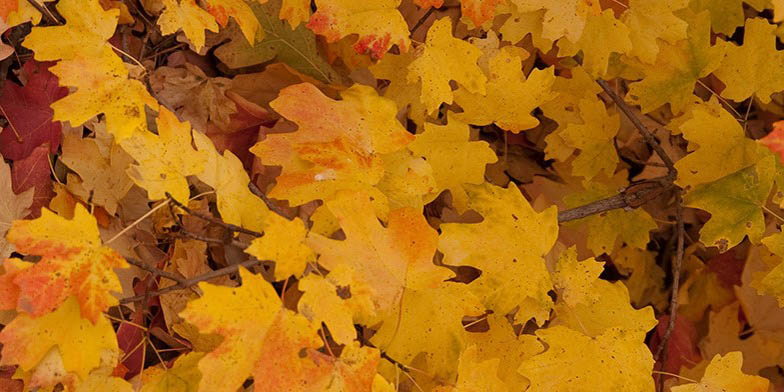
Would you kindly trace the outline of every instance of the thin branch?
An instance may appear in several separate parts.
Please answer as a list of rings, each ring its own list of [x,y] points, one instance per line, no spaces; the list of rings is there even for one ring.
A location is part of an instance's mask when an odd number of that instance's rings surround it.
[[[665,180],[669,177],[650,180],[642,183],[631,185],[616,195],[603,199],[589,203],[585,205],[559,212],[558,217],[559,223],[570,221],[605,212],[611,210],[622,208],[627,209],[640,207],[649,201],[657,197],[674,186],[671,182]]]
[[[267,206],[270,210],[286,218],[289,215],[287,213],[275,204],[271,202],[271,201],[253,182],[249,182],[248,186],[251,192],[262,200]]]
[[[631,108],[609,85],[606,81],[598,78],[597,82],[610,97],[614,101],[616,105],[627,117],[638,130],[648,144],[659,156],[668,169],[668,176],[672,182],[677,178],[677,171],[674,166],[674,162],[664,150],[653,135],[634,113]]]
[[[216,224],[225,228],[231,231],[247,234],[257,237],[262,237],[263,233],[258,232],[238,226],[224,222],[211,216],[206,215],[192,210],[173,198],[169,193],[165,193],[171,203],[182,209],[187,213],[194,216],[206,221]]]
[[[51,23],[57,25],[63,25],[64,23],[59,20],[46,6],[39,3],[35,0],[27,0],[29,4],[30,4],[45,17]]]
[[[141,261],[130,258],[125,258],[127,263],[149,272],[155,276],[160,276],[178,283],[185,283],[186,279],[177,275],[154,267],[150,266],[145,263]]]
[[[423,16],[417,20],[417,21],[410,31],[410,35],[413,35],[414,32],[421,27],[424,23],[433,13],[436,9],[434,9],[436,8],[431,6]]]
[[[685,233],[683,215],[682,197],[681,190],[677,190],[675,194],[676,200],[676,214],[677,224],[676,228],[677,236],[676,254],[672,266],[673,280],[670,307],[670,315],[668,325],[660,344],[654,357],[657,362],[660,358],[662,363],[666,362],[667,354],[667,348],[673,331],[675,327],[675,321],[677,316],[679,283],[682,263],[684,252],[684,237]]]
[[[183,281],[183,282],[154,291],[132,297],[121,299],[119,304],[124,304],[141,301],[146,298],[150,298],[173,291],[184,289],[195,285],[200,282],[210,280],[222,276],[230,274],[236,271],[241,267],[249,268],[264,262],[265,261],[253,259],[237,264],[235,264],[194,277]]]

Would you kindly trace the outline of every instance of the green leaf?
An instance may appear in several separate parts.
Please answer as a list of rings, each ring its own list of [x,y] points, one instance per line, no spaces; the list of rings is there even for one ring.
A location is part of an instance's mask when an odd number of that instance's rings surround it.
[[[285,63],[298,71],[327,83],[337,82],[341,78],[318,53],[315,35],[302,24],[292,30],[288,22],[278,19],[278,15],[282,0],[271,0],[264,4],[254,3],[250,5],[263,30],[259,35],[263,35],[263,39],[257,39],[255,45],[250,45],[244,37],[236,24],[232,24],[224,33],[232,40],[216,49],[215,54],[224,64],[233,69],[251,66],[274,60]]]

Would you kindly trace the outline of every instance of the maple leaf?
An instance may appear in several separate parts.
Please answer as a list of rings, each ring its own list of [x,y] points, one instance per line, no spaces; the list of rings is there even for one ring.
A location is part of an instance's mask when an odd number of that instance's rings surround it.
[[[744,21],[744,10],[743,3],[747,4],[760,11],[768,7],[768,0],[696,0],[690,2],[690,8],[694,10],[708,10],[711,18],[711,27],[715,32],[724,34],[729,36],[733,34],[737,27],[742,26]]]
[[[434,170],[430,162],[423,157],[415,156],[408,148],[391,153],[383,155],[384,176],[375,187],[385,195],[390,209],[409,207],[421,209],[432,197],[436,197],[435,191],[437,186],[434,176]]]
[[[106,117],[107,129],[119,141],[129,137],[135,132],[146,132],[145,105],[157,110],[158,102],[148,93],[142,82],[127,79],[128,71],[121,59],[113,53],[110,48],[106,47],[94,58],[78,58],[68,61],[61,61],[49,70],[59,77],[61,85],[76,87],[77,91],[50,105],[54,111],[54,120],[69,121],[73,127],[80,125],[102,112]]]
[[[490,74],[485,93],[472,92],[462,86],[454,92],[454,100],[463,109],[462,113],[455,114],[455,118],[465,122],[477,125],[487,125],[493,123],[504,129],[515,133],[538,126],[540,121],[530,114],[534,109],[543,103],[554,98],[551,88],[555,78],[552,68],[542,70],[534,69],[527,78],[522,77],[522,59],[509,47],[504,47],[494,56],[489,61]]]
[[[52,121],[53,112],[48,105],[68,94],[66,89],[58,86],[57,79],[48,69],[53,63],[43,63],[32,60],[26,62],[22,68],[22,76],[28,80],[24,87],[12,82],[4,83],[2,93],[0,97],[0,106],[8,124],[0,134],[0,152],[6,159],[17,160],[25,158],[31,154],[34,148],[44,143],[49,143],[50,153],[56,153],[60,143],[61,135],[61,124]]]
[[[21,219],[28,215],[30,211],[29,208],[32,203],[34,189],[28,189],[20,194],[14,194],[12,187],[11,171],[8,165],[2,159],[0,155],[0,200],[4,201],[0,207],[0,259],[6,259],[15,250],[14,246],[5,239],[5,235],[14,220]]]
[[[147,132],[139,132],[124,140],[120,144],[125,151],[137,161],[137,165],[131,165],[128,171],[130,176],[136,184],[147,190],[149,199],[156,200],[165,198],[167,193],[171,194],[174,199],[182,203],[186,203],[190,194],[186,176],[201,173],[207,160],[207,153],[203,151],[196,151],[191,145],[191,128],[188,122],[180,122],[174,114],[162,106],[156,120],[158,135]]]
[[[228,23],[228,18],[231,17],[237,22],[244,37],[251,44],[255,42],[263,32],[249,5],[243,0],[205,0],[206,10],[213,15],[220,26],[226,27]],[[261,4],[268,0],[256,0]]]
[[[342,78],[320,54],[317,45],[316,35],[304,26],[289,25],[286,21],[278,20],[275,15],[278,11],[283,12],[286,1],[276,0],[271,0],[264,4],[252,3],[251,7],[264,33],[264,38],[252,44],[239,36],[240,32],[230,26],[224,33],[232,38],[229,43],[222,45],[216,49],[215,54],[222,62],[231,68],[241,68],[267,62],[274,59],[284,63],[301,72],[324,82],[338,83]],[[310,12],[309,2],[306,11]]]
[[[291,27],[295,29],[302,23],[308,21],[311,15],[310,2],[309,0],[282,0],[282,1],[279,13],[279,19],[288,21]]]
[[[520,12],[528,12],[540,10],[546,10],[543,19],[542,36],[550,40],[555,41],[563,37],[567,38],[572,42],[577,42],[583,34],[588,16],[599,14],[601,10],[600,5],[594,1],[576,0],[555,1],[547,0],[511,0]]]
[[[103,207],[111,214],[115,213],[121,201],[133,186],[133,181],[126,173],[127,167],[133,163],[133,158],[126,153],[119,145],[111,144],[111,137],[81,138],[82,130],[76,128],[73,132],[67,132],[63,140],[62,148],[61,161],[72,170],[78,174],[81,180],[79,184],[87,194],[85,198]],[[69,185],[73,184],[73,175],[69,175]],[[106,133],[99,130],[97,133]]]
[[[205,134],[193,130],[192,135],[197,150],[206,152],[207,158],[204,164],[204,171],[196,175],[200,180],[214,189],[217,195],[217,206],[224,222],[237,225],[251,230],[264,231],[264,222],[269,210],[265,203],[251,192],[248,187],[250,179],[241,162],[231,151],[226,151],[222,154],[218,153],[210,139]]]
[[[140,392],[159,392],[180,391],[185,392],[192,391],[196,391],[202,376],[198,368],[198,362],[204,357],[205,353],[191,352],[178,357],[172,366],[164,371],[157,367],[145,369],[144,376],[147,378],[144,383]]]
[[[458,378],[455,387],[441,387],[433,390],[439,392],[446,392],[450,391],[459,392],[463,391],[468,392],[472,391],[487,390],[506,392],[510,391],[511,387],[507,386],[496,374],[500,363],[500,359],[496,359],[481,360],[479,354],[479,350],[476,345],[472,345],[462,352],[460,356],[458,368]]]
[[[201,298],[191,301],[179,316],[197,327],[202,334],[217,334],[225,338],[213,351],[206,354],[199,362],[198,367],[202,375],[198,389],[202,391],[234,391],[239,388],[247,377],[253,375],[255,391],[289,390],[287,386],[294,386],[299,378],[292,377],[302,370],[309,360],[299,357],[299,350],[318,347],[320,340],[316,332],[318,327],[311,324],[304,318],[282,307],[280,300],[271,285],[260,276],[249,272],[241,266],[240,273],[243,284],[238,288],[218,286],[203,282],[198,287],[205,293]]]
[[[407,145],[413,138],[395,118],[396,109],[393,102],[378,96],[374,90],[366,86],[355,85],[341,93],[342,101],[335,101],[327,97],[312,84],[303,83],[284,88],[277,99],[270,104],[275,111],[298,125],[298,130],[292,133],[272,134],[251,148],[252,152],[260,157],[265,165],[283,165],[283,172],[276,179],[276,184],[268,195],[273,198],[287,200],[293,205],[300,205],[312,200],[329,198],[342,189],[372,191],[372,187],[380,181],[383,175],[383,163],[380,155],[396,151]],[[310,102],[307,106],[300,105],[303,100]]]
[[[388,80],[389,84],[383,92],[383,96],[392,100],[397,104],[398,109],[407,112],[409,118],[420,126],[425,123],[428,111],[424,104],[420,99],[422,89],[421,81],[416,81],[416,83],[409,83],[406,72],[400,72],[401,69],[406,69],[416,58],[414,52],[410,52],[398,55],[394,54],[388,54],[374,64],[368,67],[376,78]]]
[[[714,110],[708,105],[701,104],[694,107],[688,114],[688,120],[680,124],[678,128],[689,142],[690,154],[674,163],[679,175],[676,183],[681,186],[687,187],[715,181],[727,175],[752,165],[766,155],[764,149],[760,149],[758,144],[746,137],[743,129],[729,112],[723,109]],[[712,129],[706,133],[705,129]]]
[[[162,0],[165,8],[159,17],[157,22],[162,34],[166,35],[176,33],[180,28],[191,42],[197,51],[201,51],[205,43],[205,35],[204,30],[208,30],[214,32],[218,32],[218,26],[214,17],[203,9],[197,6],[195,0]]]
[[[423,288],[415,288],[410,283],[398,303],[384,319],[382,325],[370,341],[391,357],[409,366],[418,355],[424,355],[428,372],[438,379],[445,380],[453,379],[456,371],[456,365],[460,353],[466,345],[467,333],[463,327],[462,320],[464,316],[479,316],[484,310],[477,299],[464,285],[450,282],[443,282],[436,285]],[[418,276],[418,280],[431,279],[422,271],[409,271],[409,278],[414,273],[426,276]]]
[[[743,39],[743,46],[738,46],[722,41],[726,47],[726,54],[719,67],[714,71],[714,75],[720,79],[727,87],[721,92],[722,96],[737,101],[741,101],[752,96],[764,103],[769,103],[771,94],[784,89],[784,53],[780,53],[776,48],[776,25],[769,24],[766,19],[758,18],[751,18],[746,21]]]
[[[469,285],[488,308],[500,314],[507,314],[516,307],[521,307],[514,318],[520,323],[534,317],[540,326],[548,319],[552,301],[548,294],[553,284],[541,257],[548,252],[557,238],[558,228],[555,208],[551,207],[540,213],[535,211],[513,183],[506,189],[486,184],[477,186],[465,186],[469,201],[468,207],[480,213],[484,219],[481,223],[471,224],[449,223],[441,225],[441,236],[439,240],[439,250],[444,253],[444,264],[457,266],[466,265],[480,269],[483,274]]]
[[[672,45],[679,41],[687,38],[687,22],[677,17],[673,12],[686,8],[689,2],[688,0],[671,0],[651,2],[643,0],[630,0],[628,10],[622,16],[622,20],[629,28],[629,35],[632,45],[629,55],[639,58],[642,62],[650,64],[654,63],[661,49],[657,40],[661,39]]]
[[[628,278],[623,281],[629,291],[632,304],[638,307],[650,304],[654,305],[655,308],[660,309],[666,301],[666,293],[662,290],[665,276],[665,272],[656,262],[655,253],[645,250],[627,246],[620,249],[612,255],[612,260],[613,264],[621,274]]]
[[[35,148],[27,158],[15,161],[11,171],[12,189],[15,194],[21,194],[29,189],[33,189],[33,201],[29,208],[31,212],[29,217],[38,217],[40,214],[41,207],[48,205],[49,201],[53,196],[51,180],[51,173],[49,151],[49,145],[45,143]]]
[[[87,379],[90,371],[100,365],[102,356],[107,352],[118,352],[116,336],[110,322],[100,314],[94,322],[80,317],[80,306],[76,297],[68,297],[56,311],[35,318],[23,313],[18,316],[0,332],[0,341],[3,345],[0,365],[18,365],[24,371],[29,371],[38,365],[49,351],[56,347],[61,356],[65,370],[75,373],[83,380]]]
[[[485,95],[487,78],[475,62],[482,56],[481,50],[464,41],[452,37],[452,24],[449,16],[438,20],[428,29],[427,38],[422,53],[408,67],[407,81],[412,84],[420,79],[422,88],[420,99],[429,113],[433,113],[442,103],[452,104],[453,96],[449,83],[452,79],[469,92]]]
[[[617,328],[611,328],[601,335],[594,337],[586,336],[574,330],[560,326],[538,330],[535,335],[549,347],[546,351],[522,362],[519,371],[531,381],[531,389],[536,390],[567,390],[579,391],[614,390],[654,391],[654,383],[650,375],[654,364],[652,355],[645,345],[640,342],[635,335],[626,333]]]
[[[758,140],[759,143],[764,145],[772,152],[778,156],[780,160],[784,160],[784,121],[777,121],[772,124],[773,130],[764,137]]]
[[[559,256],[553,272],[553,284],[556,289],[561,295],[564,303],[571,307],[576,306],[581,303],[585,303],[598,300],[598,293],[593,291],[593,284],[598,278],[604,269],[603,263],[596,262],[595,258],[591,258],[577,262],[577,256],[576,249],[574,246],[562,252]]]
[[[397,45],[401,52],[407,52],[410,44],[408,26],[397,8],[400,4],[400,0],[371,0],[360,2],[349,0],[316,0],[317,11],[311,16],[307,26],[317,34],[323,35],[328,42],[334,42],[348,35],[355,34],[359,36],[353,47],[359,53],[370,53],[373,58],[379,59],[388,51],[391,45]]]
[[[24,40],[23,45],[34,52],[36,59],[40,61],[71,60],[79,58],[86,58],[101,57],[103,52],[107,49],[106,41],[114,34],[119,15],[119,10],[113,9],[106,11],[101,7],[98,0],[66,0],[58,2],[57,7],[58,12],[66,19],[66,24],[61,26],[34,27],[29,35]]]
[[[699,208],[711,213],[711,219],[700,229],[700,242],[710,246],[718,246],[719,250],[723,252],[741,242],[746,235],[752,243],[758,243],[764,234],[765,226],[763,211],[764,205],[772,188],[775,174],[775,162],[773,156],[763,159],[753,166],[738,171],[713,182],[697,186],[683,197],[686,206]]]
[[[671,387],[673,392],[696,392],[712,390],[723,390],[727,391],[740,390],[752,392],[761,392],[768,391],[770,382],[763,377],[748,375],[741,372],[740,368],[744,358],[740,352],[730,352],[723,356],[719,355],[715,355],[706,369],[705,374],[700,382]]]
[[[468,196],[463,188],[463,184],[480,184],[484,181],[485,165],[497,162],[497,157],[485,141],[471,141],[471,131],[468,125],[455,118],[456,116],[450,112],[447,117],[449,122],[445,125],[437,125],[429,123],[424,124],[425,131],[417,136],[408,146],[412,152],[425,158],[431,167],[437,188],[432,191],[433,198],[443,190],[450,190],[453,198],[453,204],[464,211],[468,203]]]
[[[507,2],[507,0],[461,0],[461,14],[464,19],[468,19],[473,25],[473,27],[478,27],[483,25],[494,17],[496,13],[496,7]],[[414,0],[414,4],[424,9],[435,8],[442,8],[444,1],[442,0]]]
[[[437,232],[428,226],[423,216],[411,208],[403,208],[389,212],[387,226],[383,227],[376,217],[369,199],[367,195],[359,192],[340,192],[332,199],[325,202],[326,206],[336,217],[346,237],[344,241],[332,240],[318,234],[310,233],[306,243],[320,256],[318,262],[326,268],[332,270],[342,265],[349,267],[353,272],[353,279],[368,286],[373,303],[375,312],[384,315],[400,302],[402,294],[406,288],[422,288],[436,286],[441,282],[453,276],[452,272],[445,268],[434,265],[432,259],[435,253],[437,238]]]
[[[299,280],[298,289],[304,292],[297,305],[299,313],[318,326],[323,322],[328,328],[333,339],[340,344],[348,344],[356,338],[356,332],[353,320],[353,316],[356,312],[349,301],[345,301],[338,295],[339,287],[329,279],[324,278],[311,274]]]
[[[583,33],[578,41],[565,40],[559,41],[559,56],[572,56],[581,50],[583,54],[583,66],[591,75],[598,76],[607,74],[608,62],[612,53],[622,54],[631,51],[632,43],[629,37],[630,32],[628,27],[620,21],[616,19],[612,10],[604,10],[601,14],[588,16]]]
[[[620,116],[616,114],[609,114],[602,101],[594,98],[580,100],[578,106],[581,119],[580,123],[567,123],[564,128],[560,128],[555,132],[547,136],[548,145],[545,150],[548,156],[568,156],[565,152],[579,149],[580,153],[572,162],[572,175],[584,177],[587,182],[603,171],[609,176],[614,173],[618,163],[618,157],[612,140],[616,135],[620,127]],[[560,138],[561,144],[555,138]]]
[[[694,86],[698,79],[706,76],[718,68],[723,57],[725,46],[710,46],[710,16],[708,12],[702,12],[689,19],[689,26],[687,30],[687,40],[682,40],[673,45],[665,45],[653,66],[645,68],[645,76],[641,81],[629,84],[629,96],[640,106],[643,113],[648,113],[669,102],[672,113],[679,113],[692,97]]]
[[[283,218],[276,214],[268,214],[263,237],[254,239],[244,251],[260,260],[275,260],[275,280],[283,280],[292,276],[299,277],[305,270],[306,265],[315,260],[315,256],[310,248],[304,243],[307,232],[306,226],[302,220],[297,218],[290,220]]]
[[[111,295],[111,291],[118,292],[122,289],[113,268],[128,268],[127,263],[117,252],[101,244],[95,219],[80,203],[75,208],[73,220],[67,220],[46,209],[42,209],[40,218],[24,221],[14,221],[7,234],[8,241],[16,246],[18,252],[26,254],[41,256],[41,260],[33,266],[22,271],[14,278],[14,282],[21,289],[17,307],[35,316],[41,316],[53,311],[71,295],[77,298],[83,317],[96,324],[101,317],[101,313],[109,307],[118,304],[117,299]]]

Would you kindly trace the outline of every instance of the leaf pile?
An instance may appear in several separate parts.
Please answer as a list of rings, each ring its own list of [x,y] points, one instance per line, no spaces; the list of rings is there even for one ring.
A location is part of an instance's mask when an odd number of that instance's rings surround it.
[[[3,42],[0,48],[0,345],[0,390],[7,391],[535,391],[767,391],[784,389],[784,164],[784,2],[771,0],[558,0],[9,0],[0,2]]]

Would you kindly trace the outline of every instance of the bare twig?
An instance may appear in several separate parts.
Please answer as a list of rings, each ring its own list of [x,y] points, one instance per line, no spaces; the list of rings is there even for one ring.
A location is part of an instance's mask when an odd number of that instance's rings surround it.
[[[412,36],[414,32],[421,27],[424,23],[433,13],[436,9],[432,5],[422,17],[418,19],[414,26],[410,29],[410,33]]]
[[[671,182],[677,177],[677,171],[674,166],[674,163],[658,142],[653,135],[634,113],[630,107],[609,85],[606,81],[598,78],[597,82],[610,97],[614,101],[616,105],[627,117],[638,130],[645,140],[648,145],[659,155],[668,170],[668,176]]]
[[[29,4],[31,4],[38,11],[51,23],[57,25],[61,25],[65,24],[61,21],[44,5],[35,0],[27,0]]]
[[[673,187],[672,183],[659,178],[637,184],[633,184],[626,188],[616,195],[603,199],[578,207],[559,212],[558,219],[560,223],[583,218],[592,215],[615,209],[624,208],[626,209],[637,208],[660,195]]]
[[[187,213],[194,216],[206,221],[210,222],[223,227],[231,231],[247,234],[257,237],[262,237],[263,233],[258,232],[238,226],[224,222],[211,216],[206,215],[192,210],[173,198],[168,192],[166,195],[170,201],[172,203],[183,210]]]
[[[682,195],[680,190],[675,191],[676,203],[676,217],[677,221],[676,230],[677,239],[676,250],[676,254],[672,264],[672,270],[673,278],[669,320],[667,328],[664,334],[654,357],[656,361],[666,362],[667,356],[667,347],[674,329],[677,315],[680,274],[684,252],[684,239],[685,233],[683,217]]]
[[[174,285],[170,286],[154,291],[132,297],[121,299],[119,304],[124,304],[141,301],[146,298],[150,298],[173,291],[184,289],[195,285],[200,282],[210,280],[222,276],[230,274],[236,271],[241,267],[249,268],[264,262],[260,260],[252,259],[239,264],[235,264],[188,279]]]
[[[125,258],[127,263],[149,272],[155,276],[160,276],[178,283],[185,283],[186,279],[175,274],[156,268],[145,263],[141,261],[130,258]]]
[[[249,182],[248,186],[251,192],[262,200],[267,206],[270,210],[284,217],[287,217],[287,213],[275,204],[271,202],[271,201],[253,182]]]

